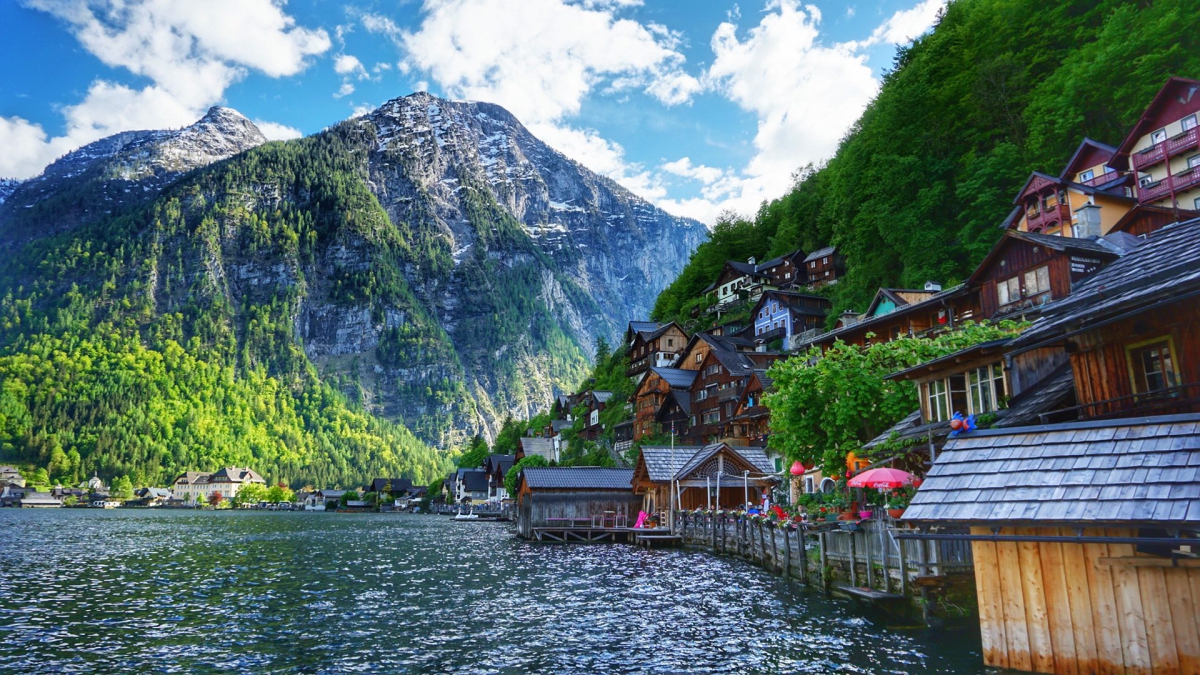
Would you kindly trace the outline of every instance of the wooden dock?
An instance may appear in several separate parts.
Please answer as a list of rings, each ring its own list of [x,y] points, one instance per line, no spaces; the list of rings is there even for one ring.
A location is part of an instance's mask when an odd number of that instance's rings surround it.
[[[683,538],[681,535],[670,534],[669,532],[660,532],[656,531],[635,535],[635,543],[640,546],[643,546],[649,549],[656,548],[670,548],[682,546]]]
[[[609,527],[564,524],[559,526],[533,527],[532,531],[534,540],[548,542],[599,543],[641,543],[637,541],[640,537],[671,536],[669,530],[665,528],[653,529],[622,527]]]

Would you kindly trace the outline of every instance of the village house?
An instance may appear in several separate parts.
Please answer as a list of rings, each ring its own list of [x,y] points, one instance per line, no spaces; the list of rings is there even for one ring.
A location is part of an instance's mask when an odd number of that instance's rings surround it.
[[[234,499],[241,487],[249,483],[266,484],[265,480],[253,470],[235,467],[227,467],[212,473],[189,471],[181,474],[173,481],[171,490],[175,497],[185,504],[202,503],[208,501],[213,493],[220,494],[225,501]]]
[[[595,441],[605,431],[600,418],[600,413],[604,411],[610,403],[613,395],[612,391],[601,391],[591,390],[586,392],[581,403],[586,407],[584,426],[578,436],[584,440]]]
[[[304,500],[303,505],[304,510],[309,511],[318,511],[335,510],[346,491],[342,490],[322,489],[309,493]]]
[[[12,466],[0,466],[0,488],[6,485],[11,485],[22,488],[26,487],[26,481],[17,468]]]
[[[459,469],[457,473],[456,488],[454,503],[465,504],[479,505],[487,502],[489,497],[489,481],[488,474],[481,468],[473,469]]]
[[[208,482],[211,473],[205,472],[189,471],[181,474],[173,481],[171,490],[176,499],[187,505],[206,501],[211,492]]]
[[[1136,204],[1129,175],[1109,169],[1104,163],[1113,156],[1114,148],[1086,138],[1060,177],[1035,171],[1031,174],[1013,202],[1016,207],[1005,225],[1017,231],[1086,239],[1098,237],[1113,231],[1118,223]],[[1067,174],[1076,169],[1074,176]]]
[[[1162,206],[1170,209],[1200,210],[1200,129],[1196,128],[1200,108],[1200,80],[1172,76],[1157,94],[1141,117],[1118,148],[1109,165],[1115,169],[1133,171],[1137,177],[1137,199],[1140,204]]]
[[[698,371],[673,368],[652,368],[641,381],[633,395],[634,406],[633,441],[640,441],[644,438],[663,433],[663,428],[658,418],[660,412],[668,397],[675,396],[688,400],[688,407],[690,411],[690,390]],[[678,428],[676,433],[684,433],[685,428]]]
[[[22,498],[29,492],[33,492],[32,488],[19,487],[10,483],[0,485],[0,507],[18,507]]]
[[[39,492],[28,489],[21,497],[17,503],[22,508],[58,508],[62,506],[62,502],[47,492]]]
[[[763,395],[772,389],[772,382],[765,369],[754,369],[748,378],[737,400],[733,416],[726,422],[721,436],[724,441],[737,446],[767,447],[769,436],[770,410],[763,404]],[[772,461],[777,472],[782,470],[782,458],[776,457]]]
[[[634,468],[631,483],[634,494],[642,497],[641,510],[656,517],[660,523],[667,523],[671,506],[678,500],[672,500],[671,493],[674,478],[677,472],[685,466],[692,457],[702,450],[702,446],[657,446],[643,445],[640,449]]]
[[[625,375],[640,379],[651,367],[669,367],[673,365],[688,342],[688,336],[680,326],[674,322],[663,324],[652,322],[630,322],[626,336],[631,336],[626,343],[626,352],[630,364]]]
[[[725,443],[714,443],[703,447],[687,460],[675,474],[675,480],[679,494],[679,508],[687,510],[699,508],[714,509],[738,508],[747,504],[760,504],[765,493],[769,493],[781,481],[774,474],[773,467],[762,448],[735,447]]]
[[[499,454],[490,454],[484,464],[484,470],[488,477],[488,489],[487,502],[503,502],[510,499],[505,484],[505,478],[516,460],[515,455]]]
[[[547,462],[556,463],[560,460],[561,455],[559,439],[557,437],[553,438],[527,437],[519,438],[519,443],[513,459],[518,462],[525,457],[535,455],[543,457]]]
[[[632,527],[641,499],[633,493],[631,482],[633,471],[629,469],[590,467],[525,467],[518,480],[516,525],[518,533],[526,539],[540,539],[539,531],[555,531],[579,529]]]
[[[806,277],[805,284],[813,289],[836,284],[845,273],[845,264],[843,256],[839,254],[835,246],[828,246],[812,252],[802,261]]]
[[[795,335],[820,328],[824,324],[826,315],[831,307],[831,302],[825,297],[788,291],[772,290],[765,292],[751,311],[752,325],[752,335],[747,336],[758,344],[767,344],[778,341],[781,347]]]
[[[171,491],[163,488],[147,487],[143,487],[134,492],[137,504],[146,507],[158,507],[165,506],[172,498]]]
[[[719,439],[724,431],[725,423],[735,416],[738,398],[748,379],[756,368],[766,367],[779,358],[779,354],[759,353],[741,353],[714,346],[705,357],[691,386],[691,417],[689,421],[688,438],[694,444],[707,444]]]
[[[774,277],[757,264],[755,258],[751,257],[745,262],[728,260],[714,282],[703,290],[704,294],[713,296],[715,300],[715,308],[724,308],[745,301],[755,302],[764,290],[773,287]]]

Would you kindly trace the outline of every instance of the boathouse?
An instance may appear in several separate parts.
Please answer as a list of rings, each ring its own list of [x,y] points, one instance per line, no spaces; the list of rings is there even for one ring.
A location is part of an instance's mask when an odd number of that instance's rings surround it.
[[[568,532],[582,533],[586,540],[594,540],[595,531],[627,529],[633,525],[642,499],[634,494],[631,485],[633,470],[596,467],[524,467],[518,480],[517,509],[517,531],[523,538],[544,540],[548,531],[553,539],[566,540]]]
[[[633,471],[632,484],[634,492],[641,497],[641,509],[647,513],[657,516],[659,522],[666,523],[668,511],[672,505],[671,495],[672,481],[676,473],[698,452],[704,448],[700,446],[642,446]]]
[[[1200,415],[1189,414],[980,431],[948,441],[903,518],[924,529],[913,538],[956,538],[972,540],[984,659],[989,666],[1050,673],[1200,673]],[[939,534],[937,527],[970,526],[970,534]]]
[[[707,445],[693,455],[675,474],[681,509],[708,508],[735,508],[748,502],[755,504],[760,503],[764,494],[780,482],[764,450],[756,447],[734,447],[722,442]]]

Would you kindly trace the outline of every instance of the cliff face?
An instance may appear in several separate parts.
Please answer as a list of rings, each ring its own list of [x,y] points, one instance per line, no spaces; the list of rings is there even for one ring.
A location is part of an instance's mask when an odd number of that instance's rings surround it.
[[[310,369],[376,414],[404,423],[432,444],[455,444],[471,433],[491,434],[506,414],[526,415],[551,398],[553,388],[577,386],[598,337],[615,344],[629,319],[647,317],[656,295],[683,267],[707,232],[701,224],[667,214],[544,145],[501,107],[413,94],[308,138],[266,145],[255,127],[234,111],[219,108],[185,131],[127,133],[97,142],[54,163],[41,177],[18,184],[0,207],[0,241],[17,256],[4,275],[9,287],[19,287],[58,256],[82,256],[80,263],[54,264],[59,276],[40,280],[32,304],[48,316],[72,285],[91,291],[107,320],[118,318],[144,335],[172,335],[240,368],[263,368],[284,378]],[[19,343],[20,327],[3,336],[5,344]],[[104,299],[114,294],[126,296],[119,304]],[[104,268],[93,253],[105,249]]]

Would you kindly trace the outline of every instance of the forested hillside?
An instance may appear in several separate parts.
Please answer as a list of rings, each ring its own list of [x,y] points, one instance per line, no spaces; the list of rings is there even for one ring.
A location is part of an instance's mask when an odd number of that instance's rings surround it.
[[[845,309],[863,310],[878,286],[918,287],[927,279],[949,284],[963,280],[1002,233],[997,227],[1012,208],[1011,200],[1032,169],[1057,174],[1084,136],[1117,145],[1170,75],[1200,77],[1200,12],[1191,0],[1122,1],[953,0],[936,29],[898,53],[878,95],[824,166],[805,166],[795,174],[795,186],[786,196],[765,204],[750,219],[725,218],[674,283],[659,296],[653,318],[688,320],[688,306],[713,279],[726,259],[769,258],[798,248],[808,251],[834,243],[847,258],[848,276],[834,288],[834,317]]]
[[[409,348],[442,356],[444,336],[439,330],[417,330],[429,324],[398,271],[416,247],[394,226],[356,174],[359,160],[349,150],[345,133],[335,132],[293,142],[267,144],[191,175],[150,203],[26,244],[0,266],[0,283],[8,290],[0,303],[0,453],[48,467],[51,478],[67,483],[98,471],[105,478],[128,474],[136,484],[163,484],[181,470],[212,470],[223,465],[251,466],[272,481],[352,486],[377,475],[407,475],[423,483],[442,473],[449,461],[400,425],[378,419],[317,376],[296,331],[304,301],[363,302],[385,322],[385,309],[405,312]],[[345,250],[358,250],[360,257],[351,261]]]

